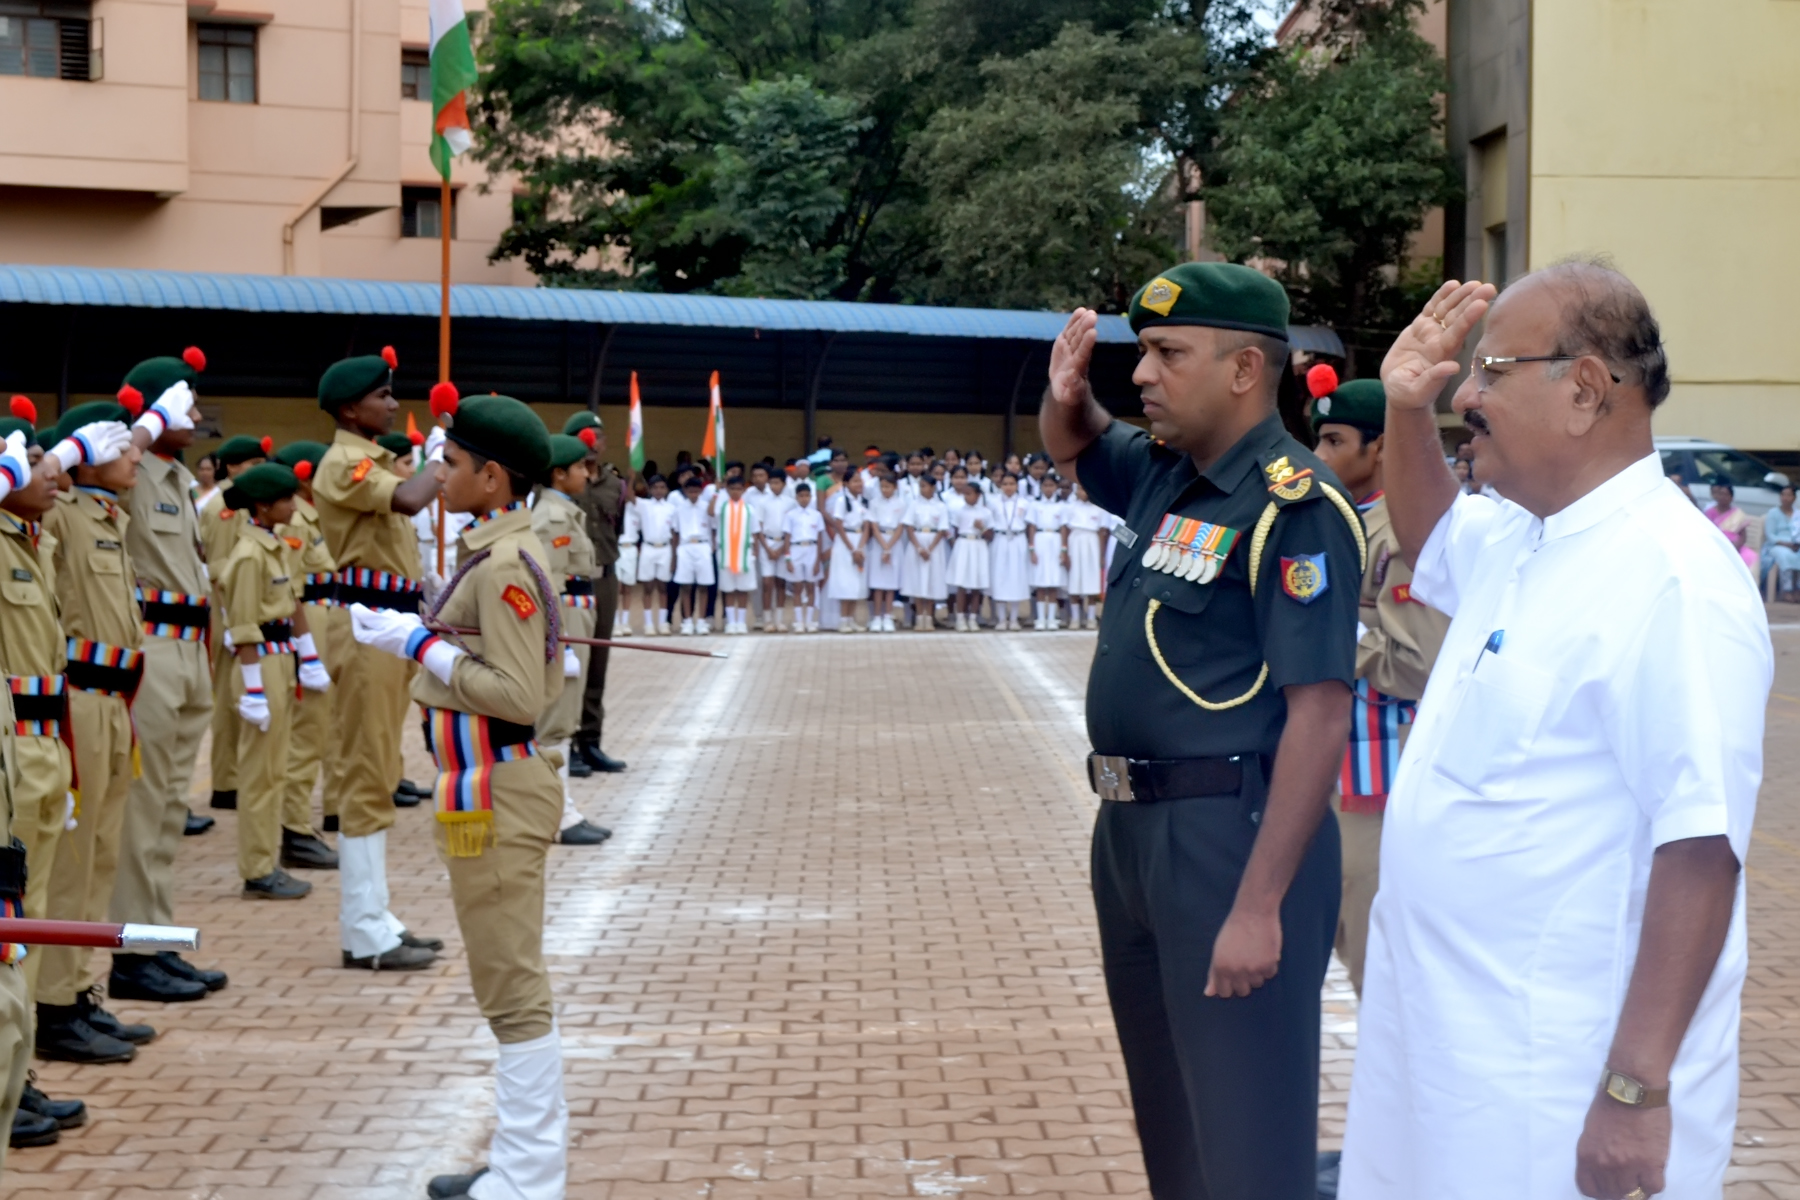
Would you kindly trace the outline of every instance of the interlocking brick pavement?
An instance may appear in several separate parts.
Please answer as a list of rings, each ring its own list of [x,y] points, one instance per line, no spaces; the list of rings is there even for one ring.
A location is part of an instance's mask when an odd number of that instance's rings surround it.
[[[604,848],[553,851],[548,942],[565,1043],[573,1141],[569,1195],[584,1199],[1145,1194],[1100,974],[1087,890],[1086,842],[1094,804],[1082,783],[1082,693],[1092,638],[1073,634],[714,638],[727,661],[614,655],[607,748],[632,763],[630,773],[578,783],[585,810],[618,833]],[[478,1163],[491,1129],[493,1043],[473,1006],[442,870],[430,848],[427,811],[402,812],[389,844],[395,911],[415,929],[451,943],[442,965],[421,974],[368,976],[337,967],[335,875],[314,872],[315,895],[295,904],[238,901],[230,813],[213,834],[183,843],[180,915],[207,932],[202,961],[231,971],[231,987],[198,1005],[113,1005],[163,1032],[130,1066],[95,1068],[38,1064],[47,1091],[89,1100],[94,1120],[53,1148],[12,1152],[2,1190],[8,1198],[419,1197],[428,1176]],[[1800,1196],[1800,809],[1786,795],[1800,771],[1800,637],[1782,630],[1780,694],[1771,706],[1769,776],[1751,869],[1753,980],[1746,997],[1743,1118],[1730,1197]],[[1336,1145],[1355,1042],[1354,1000],[1337,972],[1327,986],[1324,1141]],[[409,775],[431,777],[415,733],[408,744]]]

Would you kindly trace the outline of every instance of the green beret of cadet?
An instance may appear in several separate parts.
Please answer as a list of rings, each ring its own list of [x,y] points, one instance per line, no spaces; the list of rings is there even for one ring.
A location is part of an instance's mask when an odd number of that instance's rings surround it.
[[[0,441],[5,441],[13,432],[23,433],[27,447],[40,444],[37,432],[29,422],[15,417],[0,418]]]
[[[1386,406],[1385,389],[1379,379],[1368,378],[1339,383],[1335,370],[1327,364],[1318,364],[1309,370],[1306,377],[1308,388],[1313,396],[1312,427],[1316,431],[1326,423],[1349,425],[1376,434],[1384,433]]]
[[[340,406],[356,403],[381,387],[391,386],[393,373],[397,366],[397,356],[392,346],[384,346],[380,354],[353,357],[338,361],[326,370],[319,383],[319,402],[321,409],[335,417]]]
[[[1170,268],[1135,293],[1127,313],[1134,332],[1156,325],[1197,325],[1252,332],[1287,341],[1290,306],[1284,287],[1261,273],[1239,264],[1212,262],[1189,262]]]
[[[95,401],[75,406],[68,410],[49,433],[49,445],[53,445],[69,437],[75,430],[92,423],[110,421],[128,425],[134,418],[125,406],[114,401]]]
[[[249,510],[254,503],[271,503],[296,494],[300,480],[291,468],[277,463],[265,462],[243,471],[227,484],[222,498],[224,507],[235,510]]]
[[[271,460],[286,467],[293,468],[304,462],[316,469],[328,449],[327,445],[314,441],[302,440],[287,444],[276,451]]]
[[[496,462],[531,481],[540,481],[548,475],[551,458],[550,435],[543,421],[525,403],[507,396],[489,395],[458,399],[452,386],[440,383],[432,391],[432,410],[442,421],[447,415],[446,436],[473,453]]]
[[[413,444],[406,433],[391,432],[378,436],[375,440],[376,444],[382,448],[400,457],[410,457],[413,448]]]
[[[584,461],[590,452],[588,445],[579,438],[561,434],[551,434],[550,439],[550,456],[549,465],[551,469],[568,467],[578,462]]]
[[[225,440],[214,452],[214,456],[222,466],[235,466],[252,459],[269,457],[273,449],[272,439],[266,437],[259,439],[244,435],[238,435]]]
[[[592,429],[603,432],[604,426],[599,416],[591,411],[583,410],[571,415],[563,426],[562,433],[569,436],[578,436],[583,429]]]
[[[206,357],[200,348],[189,346],[180,357],[161,356],[148,359],[137,364],[126,374],[121,391],[125,388],[134,389],[146,403],[154,403],[169,388],[180,382],[196,387],[199,373],[206,368]]]

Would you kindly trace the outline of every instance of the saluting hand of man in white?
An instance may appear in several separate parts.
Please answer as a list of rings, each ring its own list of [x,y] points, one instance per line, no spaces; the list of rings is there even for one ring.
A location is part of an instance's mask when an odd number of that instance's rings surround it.
[[[1494,285],[1477,281],[1461,282],[1445,281],[1390,349],[1379,372],[1390,404],[1394,408],[1416,410],[1432,406],[1446,383],[1460,371],[1458,356],[1470,333],[1485,314],[1497,292]]]

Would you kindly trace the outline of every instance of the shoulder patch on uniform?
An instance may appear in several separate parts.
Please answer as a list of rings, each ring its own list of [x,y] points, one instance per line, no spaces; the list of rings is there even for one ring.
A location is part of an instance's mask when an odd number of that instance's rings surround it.
[[[527,619],[536,614],[537,610],[536,602],[525,590],[517,585],[508,585],[502,592],[502,600],[517,613],[520,619]]]
[[[1393,600],[1397,603],[1415,603],[1423,605],[1423,601],[1416,601],[1411,592],[1410,584],[1395,585],[1391,592]]]
[[[291,550],[298,551],[303,548],[304,544],[302,539],[294,537],[283,537],[282,539]]]
[[[1319,553],[1280,558],[1280,574],[1282,589],[1287,596],[1303,604],[1309,604],[1324,594],[1329,588],[1327,559],[1325,553]]]
[[[1264,466],[1268,490],[1282,500],[1297,501],[1306,496],[1313,486],[1313,471],[1309,468],[1295,468],[1285,455]]]
[[[351,478],[354,483],[362,483],[374,468],[374,459],[364,456],[351,471]]]
[[[562,548],[571,544],[572,540],[572,535],[564,535],[552,539],[552,546],[555,548]]]

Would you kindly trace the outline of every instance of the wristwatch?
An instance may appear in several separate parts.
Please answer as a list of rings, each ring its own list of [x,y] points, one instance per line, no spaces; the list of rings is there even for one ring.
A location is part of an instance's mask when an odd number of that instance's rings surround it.
[[[1616,1101],[1627,1106],[1643,1109],[1663,1108],[1669,1105],[1670,1087],[1650,1088],[1637,1079],[1608,1067],[1603,1073],[1601,1084],[1603,1092]]]

